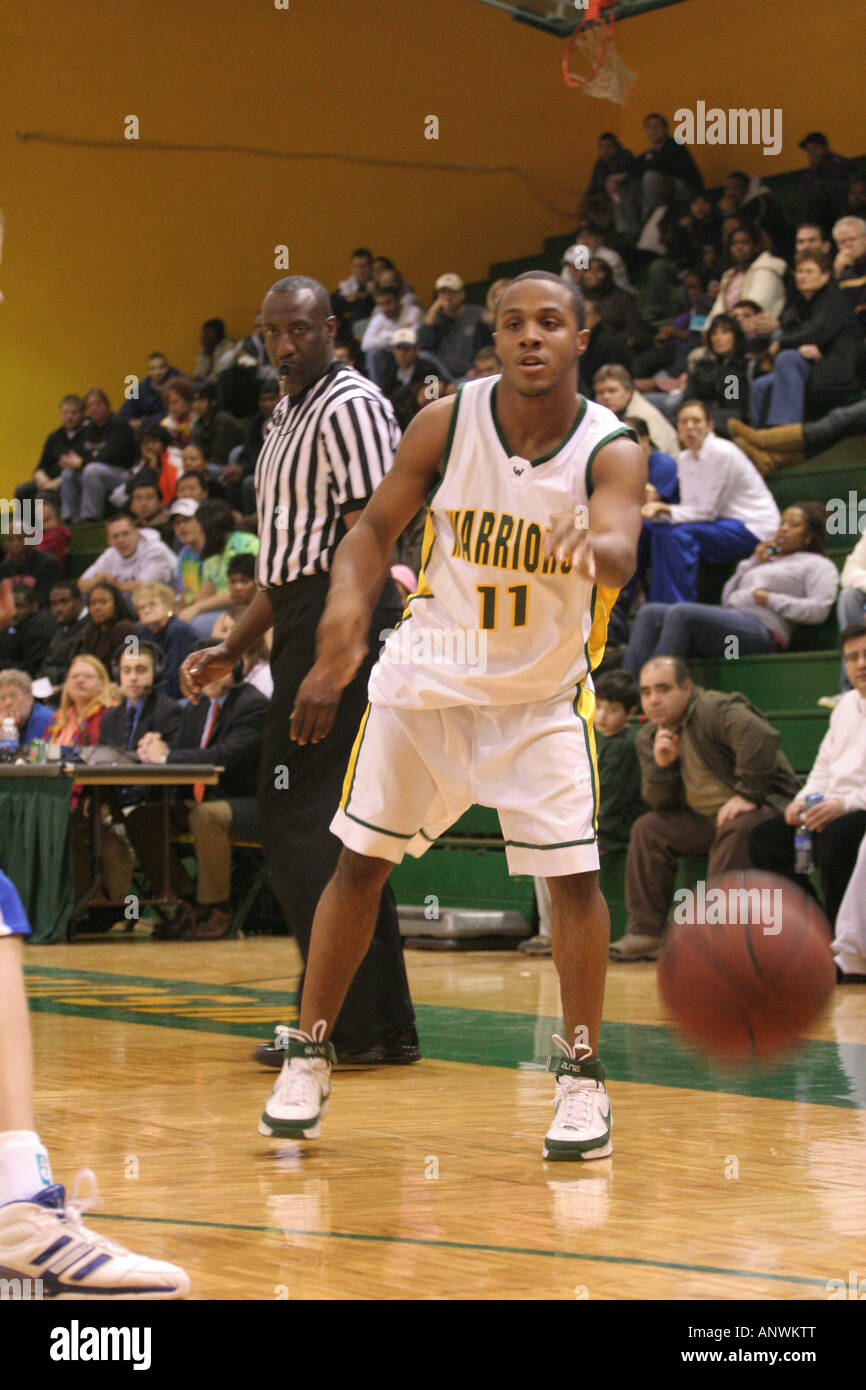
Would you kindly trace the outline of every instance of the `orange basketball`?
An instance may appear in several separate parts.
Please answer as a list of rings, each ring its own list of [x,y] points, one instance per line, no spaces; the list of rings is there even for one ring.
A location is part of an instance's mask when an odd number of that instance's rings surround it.
[[[789,1050],[827,1005],[836,981],[829,923],[815,900],[790,881],[765,873],[750,870],[730,873],[677,895],[658,963],[658,981],[661,1000],[682,1033],[718,1061],[740,1063],[771,1059]]]

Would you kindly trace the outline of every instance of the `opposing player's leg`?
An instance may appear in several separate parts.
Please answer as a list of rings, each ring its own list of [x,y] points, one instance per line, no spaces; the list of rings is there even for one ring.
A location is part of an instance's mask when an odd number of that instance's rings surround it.
[[[556,1038],[561,1055],[549,1064],[557,1075],[554,1118],[545,1139],[543,1156],[551,1160],[585,1160],[606,1157],[612,1152],[610,1102],[605,1086],[605,1075],[598,1051],[609,943],[609,913],[598,884],[598,873],[593,871],[547,879],[552,901],[552,937],[553,959],[558,971],[566,1039]]]
[[[8,877],[0,871],[0,1277],[39,1280],[43,1298],[68,1300],[88,1297],[155,1300],[181,1298],[190,1288],[187,1274],[174,1265],[135,1255],[81,1224],[81,1207],[74,1197],[68,1201],[63,1186],[53,1184],[49,1157],[34,1128],[31,1037],[23,974],[23,941],[30,929],[17,892]]]

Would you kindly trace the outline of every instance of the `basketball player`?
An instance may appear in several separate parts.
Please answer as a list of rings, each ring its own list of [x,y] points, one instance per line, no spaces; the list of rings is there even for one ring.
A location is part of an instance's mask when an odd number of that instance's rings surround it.
[[[591,668],[602,658],[609,610],[635,568],[647,466],[633,436],[609,410],[577,396],[577,362],[587,343],[582,302],[571,286],[545,271],[517,276],[498,301],[495,343],[503,374],[466,383],[457,395],[423,408],[407,431],[390,470],[336,553],[327,603],[317,632],[317,660],[298,690],[290,731],[301,745],[326,737],[341,693],[365,658],[370,617],[391,547],[435,487],[429,506],[419,587],[369,679],[369,704],[355,743],[332,829],[345,846],[316,911],[298,1029],[283,1029],[287,1056],[258,1128],[267,1136],[316,1138],[326,1106],[333,1049],[327,1039],[355,970],[367,951],[382,887],[407,850],[417,857],[474,802],[498,808],[510,873],[546,876],[552,896],[552,940],[568,1041],[555,1037],[562,1055],[547,1065],[556,1075],[554,1118],[542,1150],[548,1159],[602,1159],[612,1152],[610,1108],[598,1048],[609,933],[608,909],[599,891]]]
[[[85,1298],[163,1300],[183,1297],[189,1288],[189,1277],[177,1266],[135,1255],[82,1225],[75,1191],[67,1204],[63,1186],[53,1184],[48,1154],[34,1129],[32,1051],[23,970],[23,941],[31,931],[20,898],[10,879],[0,870],[0,1279],[13,1277],[41,1280],[41,1297],[71,1300]],[[3,220],[0,214],[0,256],[2,260]]]

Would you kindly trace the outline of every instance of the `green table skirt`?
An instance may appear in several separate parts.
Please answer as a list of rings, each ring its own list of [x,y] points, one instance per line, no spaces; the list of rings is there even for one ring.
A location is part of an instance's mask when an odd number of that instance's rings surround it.
[[[62,776],[48,779],[3,778],[0,784],[0,866],[13,881],[19,893],[31,925],[33,942],[45,944],[64,940],[74,903],[70,805],[73,786],[72,777]]]

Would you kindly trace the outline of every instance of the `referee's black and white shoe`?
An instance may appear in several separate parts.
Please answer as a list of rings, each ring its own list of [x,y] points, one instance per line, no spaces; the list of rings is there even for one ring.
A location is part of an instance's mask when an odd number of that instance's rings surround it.
[[[384,1065],[409,1065],[422,1059],[416,1027],[412,1026],[388,1034],[383,1042],[361,1052],[337,1051],[336,1069],[352,1067],[368,1067]],[[260,1044],[254,1051],[255,1060],[268,1067],[279,1070],[285,1058],[285,1052],[280,1035],[276,1035],[273,1042]]]

